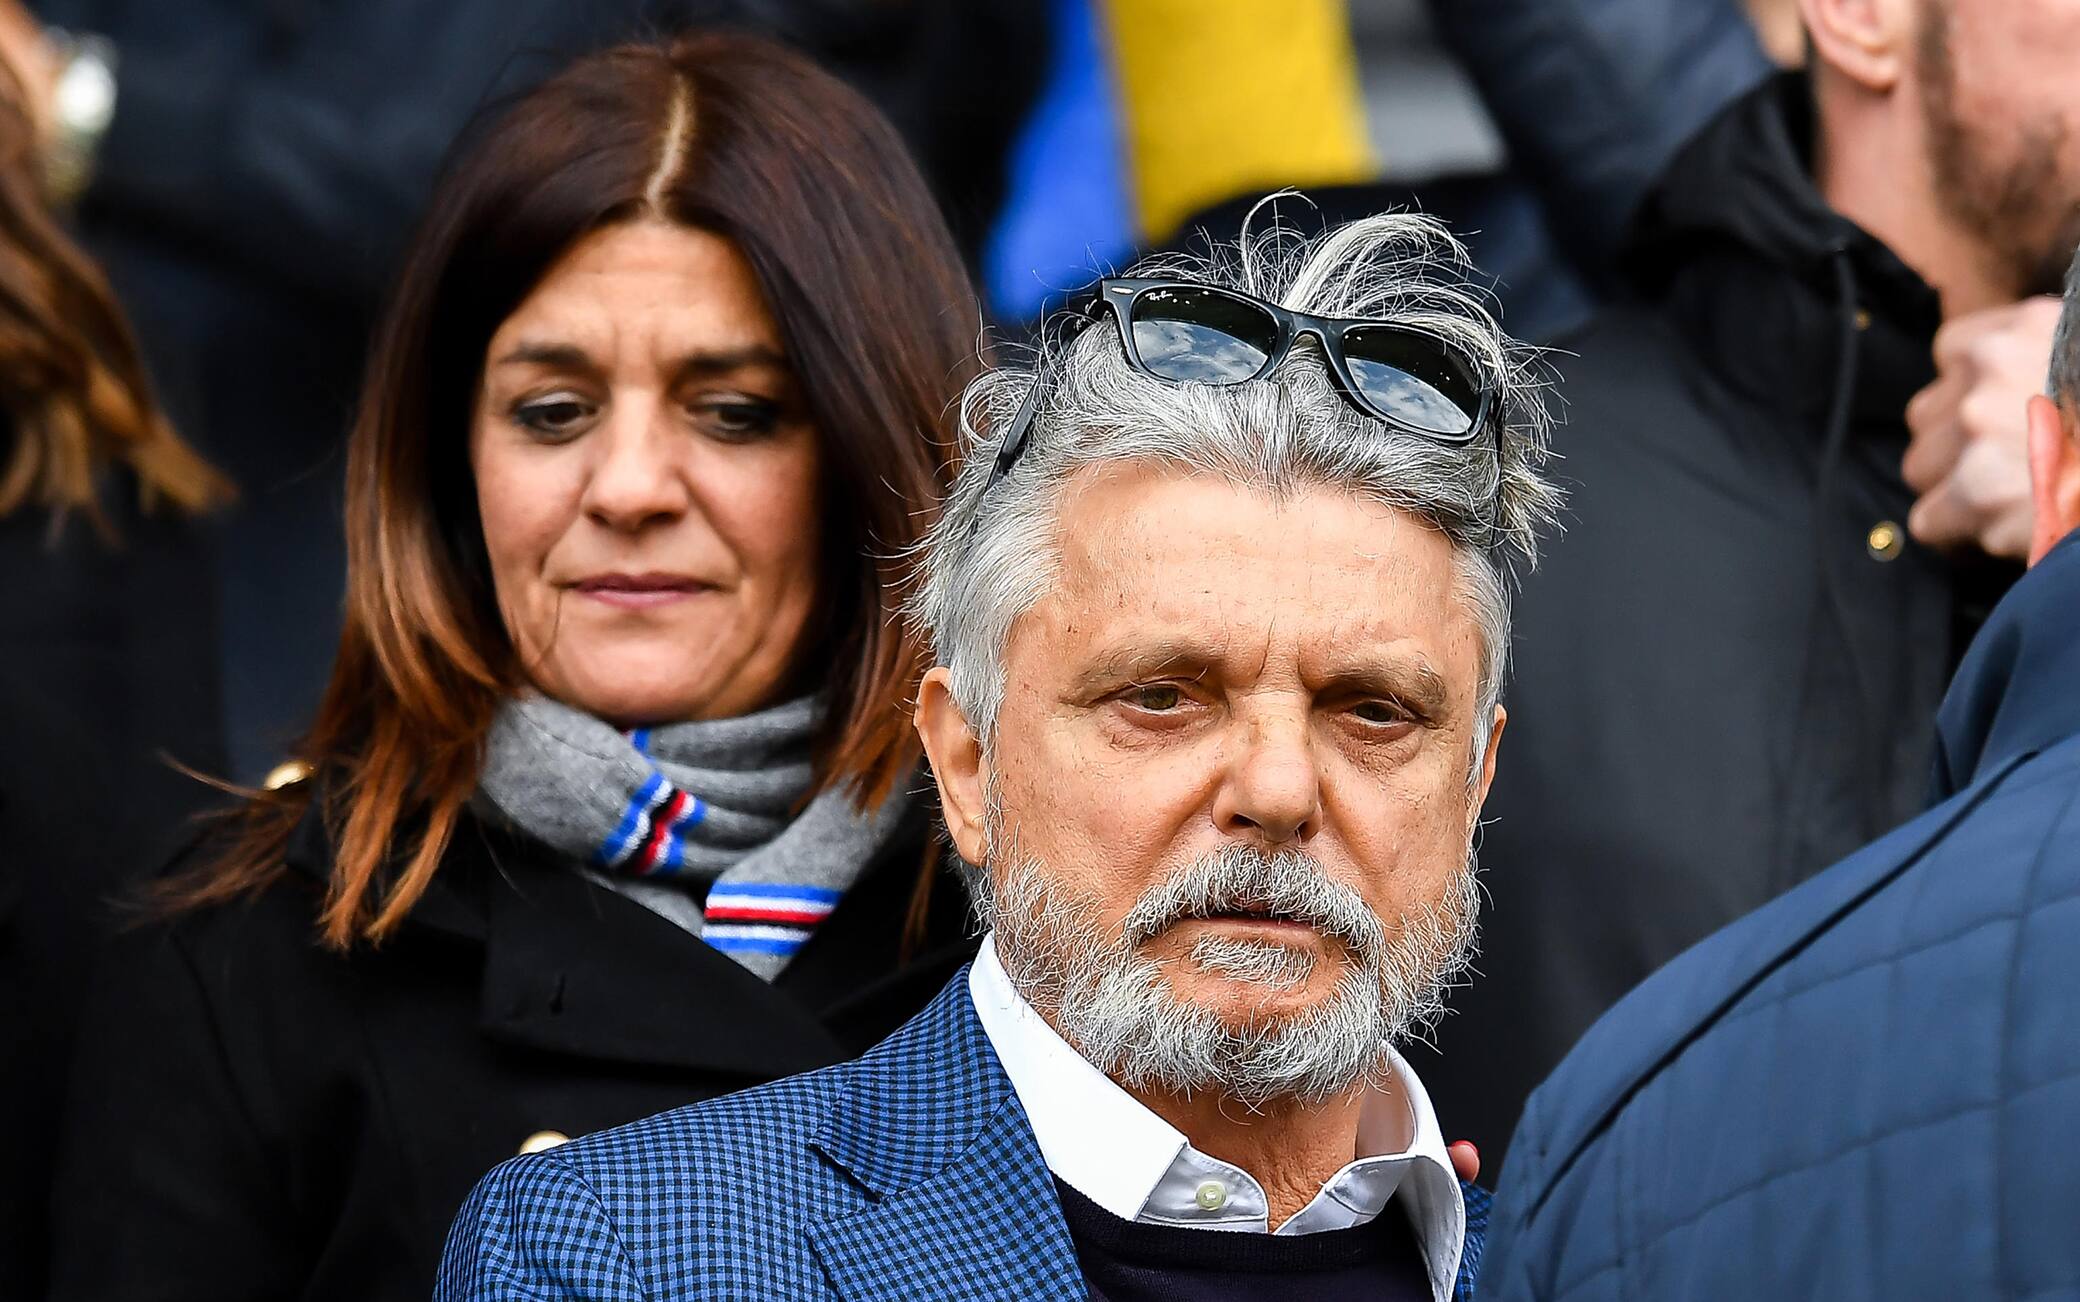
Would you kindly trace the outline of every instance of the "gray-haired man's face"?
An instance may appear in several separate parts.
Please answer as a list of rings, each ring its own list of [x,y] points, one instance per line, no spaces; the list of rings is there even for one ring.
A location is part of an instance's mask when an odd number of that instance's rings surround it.
[[[988,861],[1006,966],[1069,1040],[1109,1070],[1156,1046],[1091,1041],[1190,1036],[1175,1023],[1125,1015],[1135,997],[1184,1016],[1302,1093],[1336,1082],[1304,1071],[1308,1045],[1276,1042],[1279,1028],[1313,1027],[1348,1041],[1339,1062],[1377,1058],[1378,1035],[1402,1032],[1464,955],[1473,919],[1468,847],[1502,727],[1498,718],[1477,782],[1468,783],[1482,655],[1478,625],[1459,592],[1449,541],[1407,515],[1334,489],[1300,491],[1282,501],[1218,479],[1138,464],[1088,470],[1064,488],[1061,567],[1047,595],[1016,621],[1005,649],[1006,695],[992,748],[976,765],[989,813],[974,826],[949,818],[965,856]],[[972,804],[973,794],[948,790],[952,805]]]

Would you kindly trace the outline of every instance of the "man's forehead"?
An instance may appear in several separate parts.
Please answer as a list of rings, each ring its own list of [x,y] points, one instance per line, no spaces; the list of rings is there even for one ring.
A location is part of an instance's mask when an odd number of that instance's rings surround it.
[[[1276,497],[1244,485],[1178,471],[1129,469],[1089,478],[1063,506],[1057,580],[1032,612],[1049,630],[1056,654],[1229,662],[1246,655],[1306,657],[1310,673],[1337,674],[1420,660],[1436,666],[1472,619],[1458,593],[1450,545],[1436,530],[1383,504],[1331,489],[1306,489]]]
[[[1457,579],[1450,545],[1438,530],[1371,497],[1326,487],[1302,486],[1280,493],[1171,467],[1129,464],[1100,467],[1081,476],[1066,489],[1057,527],[1061,586],[1072,596],[1153,599],[1188,595],[1194,608],[1226,598],[1241,600],[1283,594],[1300,598],[1315,589],[1352,588],[1419,602],[1451,596]]]

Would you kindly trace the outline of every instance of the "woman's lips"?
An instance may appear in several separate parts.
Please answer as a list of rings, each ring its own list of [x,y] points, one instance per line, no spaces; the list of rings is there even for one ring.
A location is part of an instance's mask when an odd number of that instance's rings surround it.
[[[574,592],[607,605],[628,609],[645,609],[671,604],[711,590],[710,585],[684,576],[660,574],[621,575],[621,574],[591,576],[571,585]]]

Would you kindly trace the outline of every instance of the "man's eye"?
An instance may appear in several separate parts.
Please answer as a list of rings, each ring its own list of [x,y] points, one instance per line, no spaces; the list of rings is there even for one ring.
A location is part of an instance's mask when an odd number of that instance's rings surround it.
[[[1186,701],[1183,692],[1175,685],[1157,684],[1133,688],[1126,695],[1125,699],[1137,708],[1151,712],[1168,712],[1178,708]]]
[[[596,411],[592,404],[576,397],[557,396],[517,404],[513,410],[513,420],[523,428],[535,434],[552,440],[571,437],[582,430]]]
[[[1353,707],[1353,714],[1365,722],[1385,725],[1408,721],[1408,713],[1399,706],[1389,701],[1372,700],[1363,702]]]

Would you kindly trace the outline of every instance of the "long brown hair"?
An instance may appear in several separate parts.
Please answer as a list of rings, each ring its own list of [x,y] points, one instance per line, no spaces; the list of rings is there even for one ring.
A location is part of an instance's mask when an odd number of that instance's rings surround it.
[[[494,603],[465,442],[489,338],[564,252],[592,229],[652,215],[730,238],[757,273],[828,455],[826,591],[835,594],[825,687],[836,707],[817,749],[819,788],[846,782],[863,804],[912,774],[920,754],[903,709],[922,670],[923,651],[898,615],[909,584],[901,558],[934,515],[953,449],[941,426],[976,360],[979,313],[944,220],[894,131],[864,99],[801,57],[756,38],[706,34],[661,45],[629,45],[587,57],[519,101],[467,146],[434,195],[375,341],[348,454],[346,620],[332,678],[298,756],[323,779],[251,799],[229,853],[174,892],[187,904],[239,896],[276,876],[289,830],[318,790],[336,854],[320,933],[335,948],[391,933],[425,891],[479,777],[482,742],[496,709],[524,680]]]
[[[0,517],[28,507],[41,507],[58,519],[77,511],[112,539],[114,530],[102,495],[104,472],[113,463],[129,467],[144,508],[164,502],[183,512],[200,512],[230,496],[230,484],[176,434],[154,400],[133,336],[102,274],[54,220],[40,187],[36,131],[12,77],[0,75],[0,398],[12,427],[11,439],[0,439]]]

